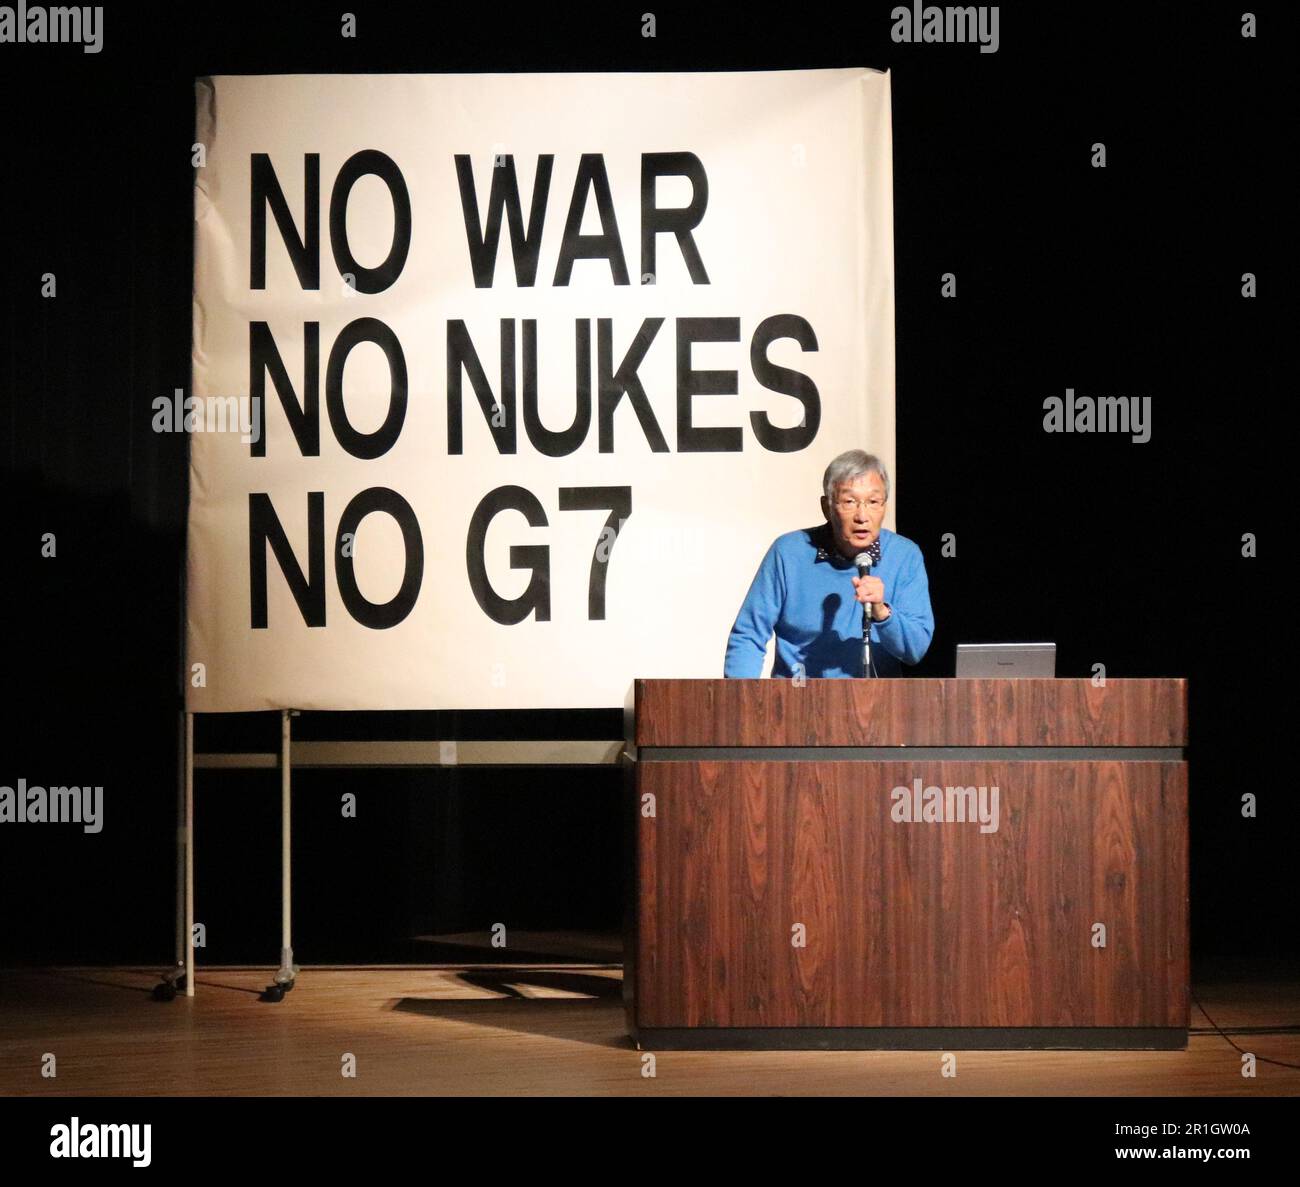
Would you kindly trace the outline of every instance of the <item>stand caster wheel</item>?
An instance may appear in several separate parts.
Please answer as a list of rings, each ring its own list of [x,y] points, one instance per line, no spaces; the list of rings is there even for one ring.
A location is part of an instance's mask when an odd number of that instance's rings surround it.
[[[176,998],[178,991],[183,991],[186,986],[186,977],[183,973],[173,978],[166,978],[154,987],[151,996],[154,1001],[172,1001]]]
[[[277,980],[267,987],[261,996],[261,1000],[268,1002],[279,1002],[283,1000],[285,994],[292,990],[295,984],[294,978],[290,977],[286,980]]]

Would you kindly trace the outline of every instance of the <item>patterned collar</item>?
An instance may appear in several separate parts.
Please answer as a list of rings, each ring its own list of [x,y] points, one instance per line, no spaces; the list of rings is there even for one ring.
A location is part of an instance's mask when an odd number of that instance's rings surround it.
[[[819,528],[815,528],[811,534],[813,542],[817,547],[815,563],[828,562],[837,568],[848,568],[854,565],[853,561],[843,556],[835,546],[833,534],[829,523],[824,523]],[[873,567],[880,565],[881,549],[881,541],[879,536],[863,550],[871,554]]]

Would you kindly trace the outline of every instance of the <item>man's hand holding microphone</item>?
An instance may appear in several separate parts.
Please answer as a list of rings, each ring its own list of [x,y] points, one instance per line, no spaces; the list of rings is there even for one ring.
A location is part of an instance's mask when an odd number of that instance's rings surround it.
[[[884,587],[882,579],[870,575],[853,577],[856,600],[870,606],[872,621],[882,622],[890,616],[891,611],[884,599]]]

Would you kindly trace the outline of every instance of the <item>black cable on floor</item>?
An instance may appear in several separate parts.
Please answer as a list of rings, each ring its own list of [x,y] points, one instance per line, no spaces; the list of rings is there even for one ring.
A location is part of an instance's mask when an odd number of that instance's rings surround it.
[[[1191,997],[1216,1032],[1237,1051],[1244,1055],[1248,1054],[1253,1056],[1257,1061],[1295,1070],[1300,1070],[1300,1064],[1290,1063],[1260,1055],[1256,1053],[1243,1051],[1211,1017],[1193,993]],[[1286,1027],[1279,1030],[1257,1030],[1253,1028],[1243,1028],[1235,1033],[1284,1033],[1297,1028]]]

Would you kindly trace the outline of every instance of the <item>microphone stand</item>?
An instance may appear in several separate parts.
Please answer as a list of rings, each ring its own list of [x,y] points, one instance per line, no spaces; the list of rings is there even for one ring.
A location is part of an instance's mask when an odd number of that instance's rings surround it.
[[[870,604],[862,602],[863,610],[863,678],[869,678],[873,676],[871,660],[870,628],[872,620]],[[871,564],[870,554],[863,552],[857,559],[858,576],[865,577],[869,575]]]
[[[871,618],[869,605],[864,603],[863,608],[864,615],[863,634],[863,674],[864,678],[872,677],[870,631]]]

